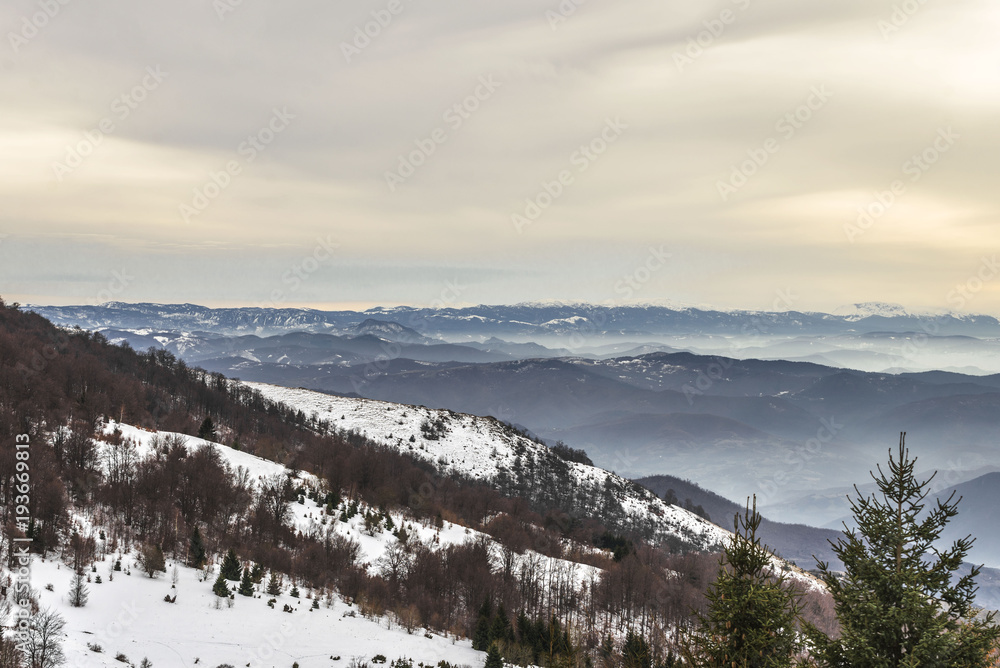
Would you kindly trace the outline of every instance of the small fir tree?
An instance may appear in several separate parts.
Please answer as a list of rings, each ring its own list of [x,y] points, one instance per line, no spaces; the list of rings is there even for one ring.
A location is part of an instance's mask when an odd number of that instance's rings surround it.
[[[220,568],[220,575],[227,580],[237,582],[241,579],[241,574],[242,570],[237,556],[234,549],[230,548],[227,553]]]
[[[934,546],[946,525],[958,512],[954,495],[928,509],[926,501],[932,477],[919,483],[915,478],[916,457],[911,459],[902,433],[897,456],[889,453],[888,472],[871,473],[879,491],[865,498],[855,486],[857,498],[850,501],[857,529],[847,529],[832,550],[844,564],[844,576],[838,576],[824,563],[819,563],[822,578],[833,597],[841,632],[838,638],[830,638],[808,624],[806,629],[818,666],[887,667],[961,666],[969,668],[994,665],[990,657],[1000,638],[1000,627],[993,626],[993,613],[977,617],[973,602],[979,567],[962,577],[954,578],[974,541],[970,536],[956,541],[945,551]]]
[[[239,586],[238,593],[244,596],[253,596],[254,590],[253,582],[249,568],[244,568],[242,579]]]
[[[209,441],[215,441],[217,437],[216,429],[214,423],[210,417],[206,417],[199,428],[198,433],[199,438]]]
[[[281,583],[276,573],[272,570],[267,586],[267,593],[271,596],[277,596],[281,594]]]
[[[207,562],[207,555],[203,540],[197,525],[194,529],[189,542],[189,550],[188,561],[189,565],[195,568],[203,568]]]
[[[231,594],[226,578],[221,573],[213,585],[213,593],[220,598],[228,598]]]
[[[503,668],[504,664],[502,656],[496,643],[494,643],[489,646],[484,668]]]
[[[798,596],[786,586],[785,576],[772,566],[772,555],[756,535],[761,521],[754,496],[752,508],[748,499],[745,514],[735,516],[733,536],[721,558],[719,574],[706,593],[708,604],[707,614],[696,613],[696,628],[683,639],[683,651],[688,665],[708,667],[729,666],[761,668],[789,667],[800,646],[796,629],[800,611]]]

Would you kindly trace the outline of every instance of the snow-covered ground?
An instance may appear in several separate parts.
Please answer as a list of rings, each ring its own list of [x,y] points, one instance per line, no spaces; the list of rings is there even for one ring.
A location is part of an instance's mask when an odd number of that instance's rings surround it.
[[[269,398],[333,423],[339,428],[359,432],[375,442],[389,445],[432,464],[443,474],[457,474],[484,481],[494,480],[501,468],[516,476],[517,446],[531,452],[546,450],[545,446],[513,433],[496,419],[373,400],[332,396],[318,392],[259,383],[246,383]],[[660,531],[679,536],[704,547],[722,544],[731,536],[730,532],[683,509],[666,503],[647,490],[637,490],[628,482],[615,474],[596,467],[572,462],[567,464],[578,482],[602,487],[609,481],[625,491],[619,499],[625,512],[636,518],[654,519]],[[436,439],[425,438],[421,425],[439,423],[445,427]]]
[[[289,503],[289,524],[304,534],[313,535],[328,531],[335,532],[358,542],[361,548],[360,562],[368,564],[369,571],[378,572],[379,561],[397,538],[383,528],[375,532],[366,531],[363,513],[365,506],[361,506],[362,512],[344,523],[339,517],[339,509],[345,508],[349,502],[345,499],[333,515],[328,515],[323,505],[305,497],[303,503]],[[188,448],[214,447],[226,463],[233,469],[241,467],[247,470],[250,479],[257,482],[275,475],[286,476],[291,472],[282,465],[224,445],[189,436],[167,432],[155,432],[111,421],[105,428],[108,433],[118,429],[122,437],[135,442],[139,456],[148,456],[155,438],[177,436],[184,439]],[[439,528],[427,522],[417,521],[398,512],[389,512],[395,527],[404,526],[409,537],[438,548],[483,539],[498,549],[498,544],[489,536],[471,528],[444,520]],[[578,584],[596,577],[600,570],[592,566],[546,556],[527,549],[524,555],[518,555],[515,560],[516,565],[529,558],[536,559],[539,570],[546,573],[555,569],[572,571]],[[297,471],[297,479],[305,485],[316,486],[318,482],[314,475]]]
[[[125,665],[114,658],[121,652],[137,667],[145,656],[155,668],[198,667],[214,668],[223,663],[253,668],[276,667],[288,668],[296,661],[301,668],[348,668],[354,657],[367,661],[379,653],[391,660],[404,657],[431,667],[443,659],[453,664],[482,666],[485,654],[471,649],[470,641],[450,639],[434,634],[428,639],[419,628],[411,635],[395,624],[389,629],[385,620],[367,620],[336,596],[330,608],[324,602],[314,611],[304,589],[297,600],[286,592],[278,597],[274,609],[266,604],[271,597],[261,593],[252,598],[236,595],[231,608],[212,593],[213,578],[200,582],[201,572],[179,564],[177,587],[171,588],[173,565],[168,561],[167,573],[152,580],[135,567],[130,556],[122,560],[123,571],[112,572],[114,554],[97,563],[97,573],[92,572],[88,605],[77,609],[68,604],[72,568],[51,559],[33,561],[31,585],[39,591],[41,608],[54,608],[66,621],[64,649],[70,668],[107,667],[121,668]],[[163,601],[165,595],[176,596],[174,604]],[[101,646],[102,652],[93,652],[87,645]],[[286,603],[294,609],[293,613],[282,612]],[[103,578],[101,585],[93,581],[97,574]]]

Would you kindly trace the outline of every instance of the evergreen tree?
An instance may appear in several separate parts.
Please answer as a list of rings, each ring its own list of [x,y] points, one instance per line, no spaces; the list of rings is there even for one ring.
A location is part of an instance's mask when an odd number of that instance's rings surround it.
[[[911,459],[902,433],[897,457],[890,450],[887,474],[878,466],[878,476],[871,472],[879,491],[865,498],[855,486],[858,497],[850,500],[857,530],[846,530],[832,550],[844,564],[844,575],[840,578],[823,563],[819,564],[822,577],[833,597],[842,634],[833,640],[807,624],[807,631],[819,666],[885,667],[992,666],[989,656],[1000,638],[1000,628],[993,627],[993,614],[974,620],[973,598],[978,567],[962,578],[952,579],[975,540],[967,536],[943,551],[933,547],[946,524],[958,513],[954,495],[926,510],[932,477],[919,483],[914,476],[917,458]]]
[[[629,630],[626,636],[626,639],[622,649],[623,668],[652,668],[652,658],[650,648],[647,642],[641,635]]]
[[[210,417],[206,417],[200,426],[197,434],[199,438],[209,441],[216,441],[217,435],[214,423]]]
[[[253,569],[251,571],[251,579],[254,584],[261,584],[264,574],[264,570],[262,565],[258,563],[254,565]]]
[[[73,577],[70,590],[70,602],[73,607],[84,607],[88,601],[89,595],[89,590],[85,583],[83,574],[77,571]]]
[[[491,601],[487,597],[481,606],[478,615],[477,622],[472,639],[473,648],[480,651],[487,651],[491,642],[490,631],[491,627],[492,607]]]
[[[505,610],[504,606],[500,604],[490,626],[488,634],[489,638],[488,643],[504,643],[513,641],[513,630],[511,627],[510,622]]]
[[[489,646],[484,668],[504,668],[504,663],[497,645],[494,643]]]
[[[272,596],[276,596],[280,595],[281,591],[281,584],[276,573],[272,570],[268,583],[267,587],[267,591],[268,595]]]
[[[253,596],[254,592],[253,580],[251,576],[250,569],[245,567],[243,571],[243,575],[239,586],[238,593],[244,596]]]
[[[213,593],[219,597],[228,598],[231,593],[225,577],[221,573],[213,585]]]
[[[220,575],[227,580],[237,582],[241,579],[241,567],[237,556],[234,549],[230,548],[224,559],[220,569]]]
[[[188,561],[189,565],[195,568],[202,568],[207,562],[207,555],[201,534],[199,529],[196,525],[189,542],[189,548]]]
[[[707,591],[708,615],[696,614],[697,628],[684,638],[683,651],[688,664],[705,667],[772,668],[789,666],[800,645],[795,631],[799,615],[798,597],[786,585],[784,574],[776,573],[772,565],[772,555],[755,534],[761,521],[754,496],[752,509],[748,499],[746,512],[734,518],[734,533],[722,556],[718,575]]]

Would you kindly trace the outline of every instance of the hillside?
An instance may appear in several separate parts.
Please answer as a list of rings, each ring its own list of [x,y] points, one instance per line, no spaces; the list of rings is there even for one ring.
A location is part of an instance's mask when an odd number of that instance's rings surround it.
[[[377,443],[385,444],[433,465],[439,474],[485,482],[504,492],[556,507],[574,516],[597,515],[616,530],[637,531],[654,541],[684,541],[700,549],[712,549],[724,542],[729,532],[683,509],[669,505],[640,486],[602,469],[560,459],[547,447],[515,432],[495,419],[426,408],[370,400],[332,396],[317,392],[261,384],[247,383],[266,397],[335,424],[340,429],[356,432]]]

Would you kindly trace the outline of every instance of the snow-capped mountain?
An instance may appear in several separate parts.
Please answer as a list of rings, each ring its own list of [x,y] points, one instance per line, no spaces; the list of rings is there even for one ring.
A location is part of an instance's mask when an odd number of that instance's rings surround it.
[[[378,307],[364,311],[322,311],[307,309],[279,309],[252,307],[215,309],[194,305],[133,304],[110,302],[97,306],[28,306],[58,325],[89,329],[164,330],[234,335],[253,334],[260,336],[299,331],[352,335],[368,321],[392,322],[391,329],[408,328],[421,336],[454,341],[575,335],[590,339],[692,334],[747,335],[812,335],[855,334],[870,331],[923,331],[932,325],[935,333],[980,336],[998,336],[1000,321],[990,316],[912,313],[896,305],[858,304],[841,313],[828,314],[819,312],[730,310],[674,305],[643,304],[612,306],[585,304],[539,303],[451,308]]]

